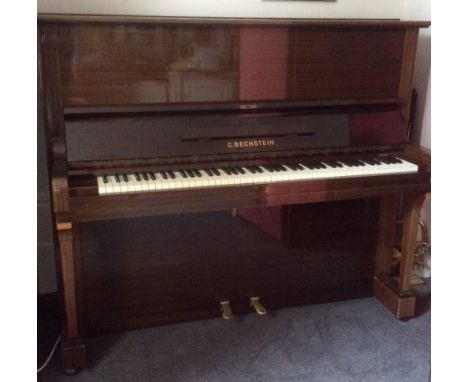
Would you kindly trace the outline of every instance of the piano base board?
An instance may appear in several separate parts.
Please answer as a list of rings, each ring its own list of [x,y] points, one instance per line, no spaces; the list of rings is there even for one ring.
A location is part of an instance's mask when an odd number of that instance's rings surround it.
[[[416,299],[412,292],[408,292],[403,296],[399,294],[391,287],[379,278],[375,276],[374,281],[373,295],[378,300],[398,319],[405,319],[413,317],[415,315]]]
[[[88,367],[87,356],[87,350],[86,345],[83,339],[79,338],[63,338],[61,347],[62,355],[62,363],[65,374],[71,375],[75,374],[82,369]]]

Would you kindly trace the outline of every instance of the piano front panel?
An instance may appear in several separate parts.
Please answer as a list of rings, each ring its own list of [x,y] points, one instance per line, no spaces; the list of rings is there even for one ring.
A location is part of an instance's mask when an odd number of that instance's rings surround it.
[[[255,226],[225,210],[217,212],[132,219],[80,224],[82,266],[85,275],[83,288],[84,318],[87,335],[209,317],[219,317],[219,301],[229,300],[235,314],[250,312],[249,297],[260,296],[263,303],[270,309],[301,304],[371,296],[376,232],[369,223],[375,219],[377,211],[365,207],[373,201],[359,201],[307,206],[300,217],[304,222],[301,229],[305,232],[313,230],[315,238],[322,239],[302,242],[299,248],[289,248],[283,243],[265,234]],[[321,215],[341,209],[348,212],[343,224],[327,225],[321,224]],[[342,237],[343,241],[337,241],[335,237]],[[360,222],[353,226],[352,220]]]
[[[398,98],[406,29],[397,27],[371,28],[356,27],[268,26],[248,26],[223,24],[215,25],[198,25],[187,23],[178,25],[162,24],[158,25],[106,24],[58,24],[58,38],[63,106],[106,105],[169,104],[201,102],[241,102],[273,100],[280,101],[315,100],[346,100]]]

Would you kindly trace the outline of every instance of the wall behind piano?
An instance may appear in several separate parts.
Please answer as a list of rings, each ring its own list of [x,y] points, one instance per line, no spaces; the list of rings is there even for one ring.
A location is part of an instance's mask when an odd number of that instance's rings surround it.
[[[358,0],[348,1],[344,0],[308,2],[298,1],[264,0],[216,0],[199,0],[195,2],[191,0],[136,0],[132,1],[124,0],[77,0],[73,1],[53,0],[38,0],[38,12],[43,13],[103,14],[126,15],[188,16],[223,17],[255,17],[278,18],[385,18],[430,19],[430,0]],[[38,293],[48,293],[56,290],[52,237],[50,230],[50,216],[48,212],[48,191],[46,183],[38,182]],[[416,86],[424,90],[424,95],[419,94],[424,106],[424,99],[427,92],[427,74],[418,75],[424,70],[428,52],[426,43],[426,49],[419,50],[415,78],[417,82]],[[47,175],[42,137],[42,127],[39,121],[38,130],[38,175],[41,179]],[[420,106],[417,115],[416,139],[420,138],[430,136],[430,129],[421,130],[424,121],[428,120]]]
[[[155,0],[115,0],[111,2],[107,0],[77,0],[73,1],[53,0],[38,0],[38,12],[47,13],[57,13],[135,15],[225,17],[308,18],[401,18],[405,0],[361,0],[313,1],[309,2],[301,1],[259,0],[199,0],[195,2],[191,0]]]
[[[415,63],[414,80],[414,86],[418,95],[413,136],[414,142],[419,143],[430,150],[431,145],[430,140],[431,135],[430,132],[430,102],[431,98],[430,89],[431,48],[431,27],[420,30],[419,35],[418,46]],[[431,0],[406,0],[404,6],[403,14],[402,18],[410,20],[431,20]]]

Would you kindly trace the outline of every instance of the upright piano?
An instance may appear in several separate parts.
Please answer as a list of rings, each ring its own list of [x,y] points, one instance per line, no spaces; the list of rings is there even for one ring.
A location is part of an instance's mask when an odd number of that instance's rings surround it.
[[[240,313],[264,314],[270,309],[345,299],[374,296],[399,320],[414,316],[415,299],[410,286],[419,212],[430,187],[430,154],[407,141],[412,111],[412,78],[419,30],[430,23],[392,20],[325,20],[182,18],[56,15],[46,13],[38,17],[39,62],[57,250],[64,319],[62,350],[64,370],[71,373],[87,366],[86,339],[98,334],[211,317],[229,318]],[[399,218],[403,221],[400,265],[397,269],[391,265]]]

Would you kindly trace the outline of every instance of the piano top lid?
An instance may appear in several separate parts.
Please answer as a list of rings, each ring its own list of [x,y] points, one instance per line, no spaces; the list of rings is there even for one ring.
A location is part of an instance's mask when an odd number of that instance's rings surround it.
[[[135,23],[162,24],[187,24],[214,25],[218,24],[225,25],[266,26],[296,26],[319,27],[348,28],[359,27],[382,28],[426,28],[431,25],[431,21],[415,21],[395,19],[332,19],[296,18],[292,19],[288,18],[237,18],[215,17],[185,17],[151,16],[123,15],[66,14],[38,13],[38,22],[45,23]]]

